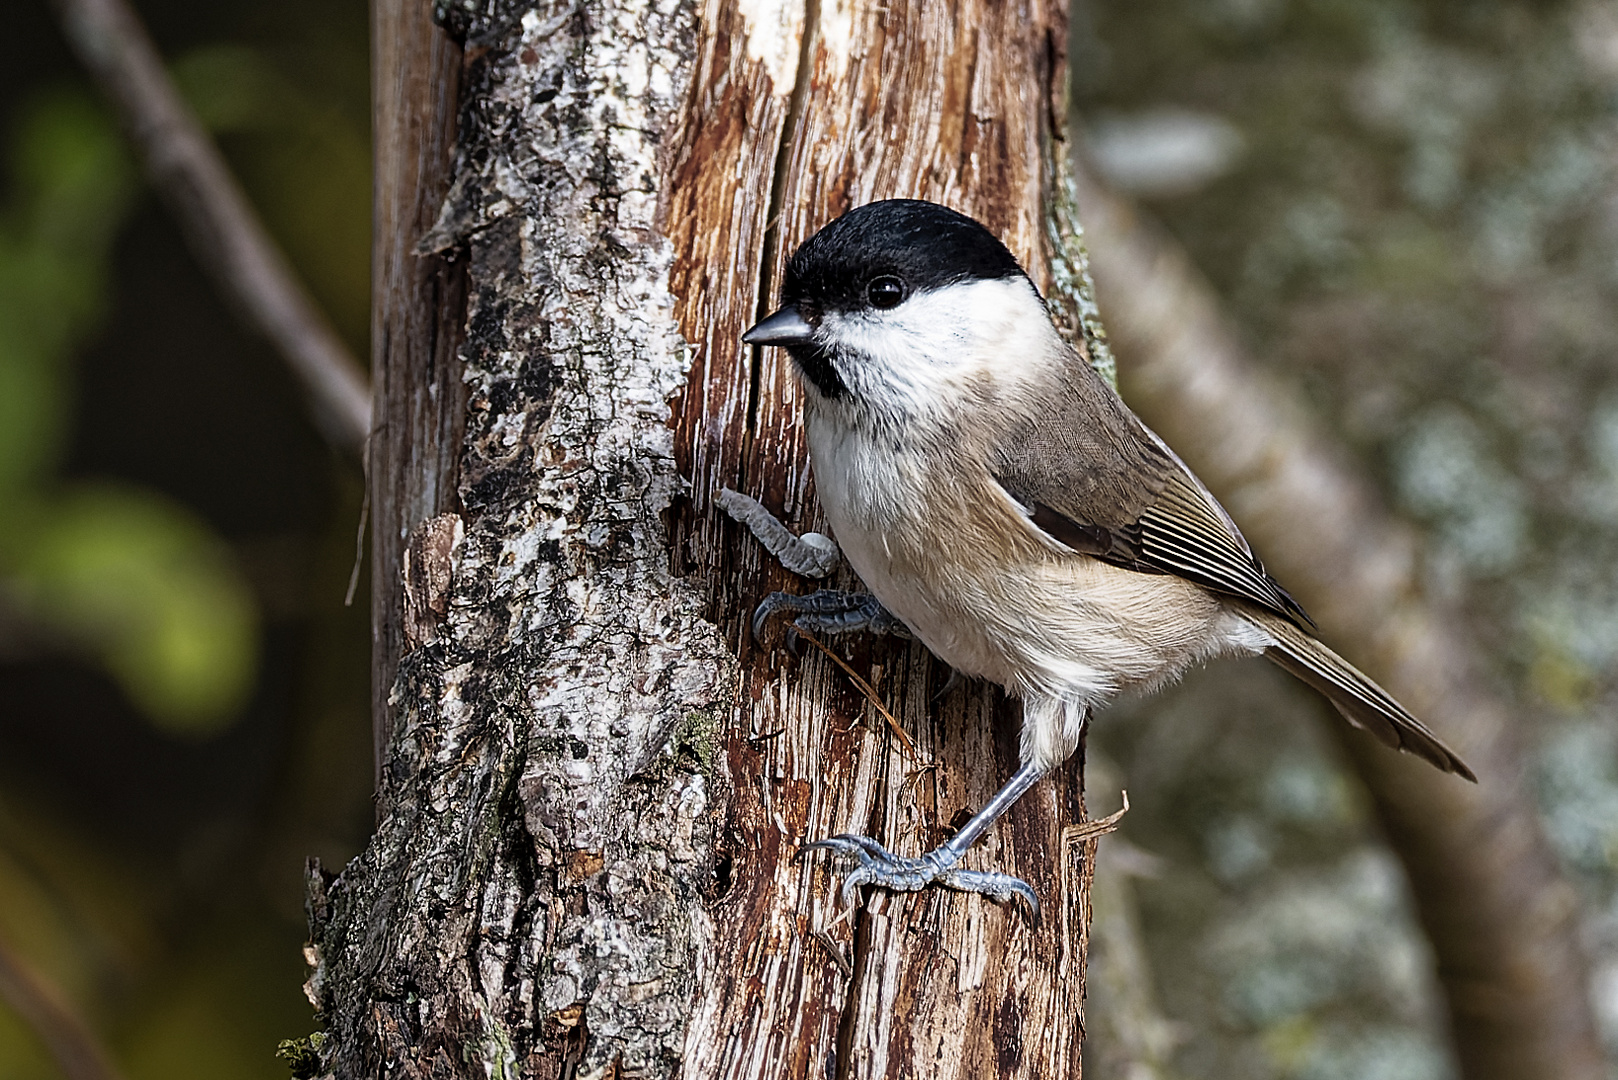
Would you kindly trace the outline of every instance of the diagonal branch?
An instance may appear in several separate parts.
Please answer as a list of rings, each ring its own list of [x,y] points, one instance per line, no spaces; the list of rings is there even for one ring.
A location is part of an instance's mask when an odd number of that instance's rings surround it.
[[[1423,596],[1414,540],[1314,426],[1294,396],[1265,377],[1239,346],[1215,295],[1182,250],[1130,206],[1081,175],[1080,203],[1093,267],[1131,402],[1225,499],[1268,564],[1302,596],[1328,634],[1457,747],[1481,778],[1476,787],[1439,777],[1333,722],[1368,789],[1391,845],[1405,866],[1448,1002],[1455,1045],[1466,1080],[1599,1080],[1608,1076],[1590,1007],[1587,973],[1577,944],[1576,900],[1550,856],[1531,800],[1511,704],[1487,690],[1467,659],[1474,650],[1458,626]]]
[[[122,1076],[100,1041],[83,1020],[61,998],[55,989],[30,970],[7,942],[0,940],[0,997],[37,1036],[68,1080],[122,1080]]]
[[[139,18],[125,0],[53,0],[69,43],[118,111],[125,128],[142,155],[151,180],[180,221],[194,254],[214,275],[242,313],[279,350],[313,402],[320,425],[333,444],[360,453],[370,432],[371,398],[367,377],[309,296],[264,227],[216,148],[173,84]]]

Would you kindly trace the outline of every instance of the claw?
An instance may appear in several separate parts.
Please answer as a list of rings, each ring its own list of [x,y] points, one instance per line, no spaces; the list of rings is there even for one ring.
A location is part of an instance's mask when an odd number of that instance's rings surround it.
[[[845,833],[803,845],[802,851],[819,850],[829,850],[841,855],[866,860],[877,860],[896,861],[896,857],[871,838],[858,835]]]
[[[858,863],[845,877],[840,892],[845,905],[853,906],[860,886],[869,884],[895,891],[914,892],[938,884],[958,891],[978,893],[998,902],[1022,900],[1036,928],[1040,920],[1040,905],[1034,890],[1020,879],[1001,873],[953,869],[959,855],[942,846],[917,858],[895,856],[870,837],[846,833],[805,844],[799,851],[798,858],[803,859],[810,851],[823,850]]]
[[[787,611],[799,613],[792,625],[801,630],[840,634],[863,629],[878,633],[909,637],[908,628],[883,607],[874,595],[834,590],[822,590],[806,595],[778,592],[769,594],[755,610],[751,625],[754,643],[761,641],[767,621],[778,612]]]
[[[755,644],[761,641],[764,628],[769,618],[778,611],[790,606],[794,598],[792,594],[777,591],[770,594],[759,604],[754,613],[751,626],[752,637]]]
[[[980,893],[998,902],[1021,901],[1030,918],[1032,925],[1037,929],[1041,921],[1041,907],[1036,893],[1027,883],[1014,876],[993,872],[954,871],[943,876],[940,882],[955,890]]]

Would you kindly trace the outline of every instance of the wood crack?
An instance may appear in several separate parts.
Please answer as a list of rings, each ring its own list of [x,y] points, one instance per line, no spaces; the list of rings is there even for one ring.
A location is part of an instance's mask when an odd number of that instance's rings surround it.
[[[851,956],[852,972],[847,982],[847,993],[839,1021],[836,1042],[835,1080],[851,1080],[855,1074],[853,1065],[855,1028],[858,1022],[858,989],[866,979],[872,945],[867,905],[862,902],[852,915]]]
[[[821,0],[806,0],[798,63],[774,161],[766,214],[766,223],[761,248],[754,322],[769,316],[777,282],[775,269],[781,247],[783,208],[788,187],[794,139],[801,122],[810,85]],[[749,386],[742,466],[744,477],[752,459],[751,446],[756,433],[762,390],[763,346],[749,346]]]

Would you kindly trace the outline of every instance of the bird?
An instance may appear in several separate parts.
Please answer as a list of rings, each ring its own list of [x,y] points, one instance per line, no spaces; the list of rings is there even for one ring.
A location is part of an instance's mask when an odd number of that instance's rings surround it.
[[[1039,899],[1029,884],[1007,873],[962,869],[962,856],[1006,810],[1075,751],[1091,715],[1124,691],[1151,692],[1215,657],[1263,655],[1325,696],[1350,723],[1446,772],[1477,780],[1459,756],[1387,692],[1320,641],[1304,608],[1269,573],[1219,501],[1059,332],[1039,291],[1007,246],[977,220],[945,206],[916,199],[890,199],[854,207],[801,243],[786,265],[778,309],[746,331],[743,343],[787,350],[803,388],[803,418],[815,490],[838,547],[869,593],[774,594],[755,613],[755,634],[768,616],[789,609],[805,628],[902,627],[957,673],[997,683],[1023,704],[1018,771],[945,843],[917,857],[898,856],[871,837],[847,833],[804,845],[852,863],[842,890],[850,905],[864,884],[905,892],[939,886],[1025,904],[1037,921]]]

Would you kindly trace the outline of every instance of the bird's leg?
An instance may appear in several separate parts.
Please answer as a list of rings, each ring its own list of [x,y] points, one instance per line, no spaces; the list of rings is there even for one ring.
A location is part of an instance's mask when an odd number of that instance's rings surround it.
[[[820,590],[806,595],[777,592],[768,595],[755,611],[752,622],[752,631],[755,642],[760,638],[765,624],[770,617],[780,611],[799,613],[792,626],[802,630],[838,634],[867,629],[875,633],[909,636],[909,630],[871,594],[832,590]]]
[[[1003,813],[1045,775],[1045,769],[1037,763],[1027,763],[1014,775],[964,827],[939,847],[915,859],[893,855],[871,838],[845,833],[806,845],[803,851],[822,849],[855,861],[858,865],[845,877],[841,892],[845,903],[852,905],[858,887],[869,884],[897,891],[917,891],[936,884],[961,891],[980,893],[998,901],[1020,899],[1026,903],[1036,924],[1041,910],[1035,891],[1023,880],[1006,874],[954,869],[966,851]]]

